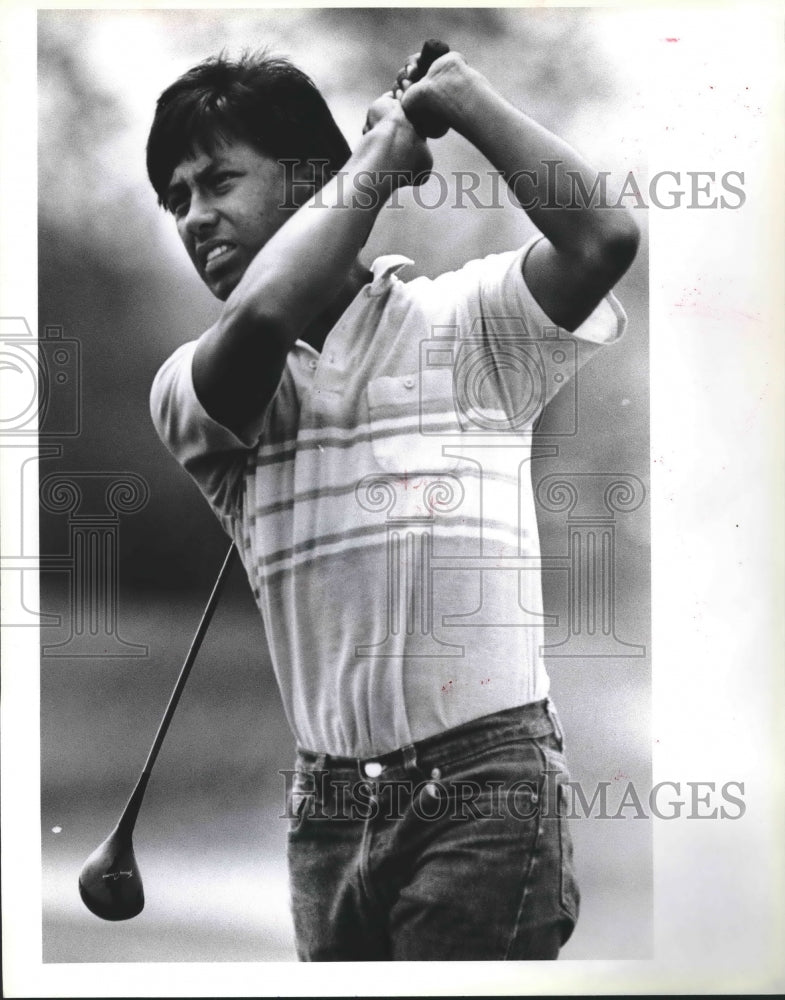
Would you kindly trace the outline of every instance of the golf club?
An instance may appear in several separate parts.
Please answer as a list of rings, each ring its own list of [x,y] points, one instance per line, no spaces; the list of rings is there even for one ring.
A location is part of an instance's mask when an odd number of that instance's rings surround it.
[[[412,73],[411,82],[417,82],[425,76],[433,62],[450,51],[449,46],[440,40],[429,39],[423,44],[417,66]],[[437,118],[433,116],[418,115],[409,118],[417,132],[424,138],[441,138],[449,129]],[[398,85],[396,80],[393,90]]]
[[[232,542],[222,565],[155,737],[140,777],[116,826],[110,835],[86,860],[81,870],[78,883],[81,897],[86,906],[98,917],[112,921],[129,919],[139,914],[144,906],[144,890],[133,849],[132,834],[154,763],[157,757],[188,677],[210,623],[222,589],[228,575],[235,546]]]
[[[157,732],[141,775],[116,826],[109,836],[86,860],[81,870],[78,883],[81,897],[88,909],[100,918],[111,921],[130,919],[139,914],[144,906],[144,891],[133,848],[132,834],[152,770],[193,664],[206,633],[228,573],[234,548],[232,543],[225,558]],[[449,51],[449,45],[430,38],[423,45],[418,64],[411,77],[412,83],[422,78],[435,60]],[[439,138],[448,130],[439,120],[432,117],[419,116],[413,125],[423,137]]]

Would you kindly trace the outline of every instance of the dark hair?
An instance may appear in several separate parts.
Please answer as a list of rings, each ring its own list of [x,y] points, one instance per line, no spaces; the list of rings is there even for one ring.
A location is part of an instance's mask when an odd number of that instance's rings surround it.
[[[246,53],[239,60],[230,60],[222,54],[198,64],[175,81],[159,97],[147,145],[147,171],[160,205],[165,205],[165,193],[177,165],[200,149],[210,154],[220,141],[233,139],[247,142],[260,152],[276,159],[295,159],[301,161],[327,161],[314,166],[315,188],[320,188],[339,170],[350,156],[350,149],[321,94],[311,79],[288,60],[259,53]]]

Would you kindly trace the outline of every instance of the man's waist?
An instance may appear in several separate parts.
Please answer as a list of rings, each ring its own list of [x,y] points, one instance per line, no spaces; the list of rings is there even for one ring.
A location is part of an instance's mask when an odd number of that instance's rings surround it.
[[[437,770],[460,754],[468,755],[509,742],[527,739],[536,739],[553,734],[563,744],[562,729],[555,709],[549,697],[541,700],[485,715],[382,754],[356,757],[329,754],[298,747],[298,768],[308,771],[348,772],[355,777],[379,778],[383,775],[386,781],[404,777],[414,768],[429,771]]]

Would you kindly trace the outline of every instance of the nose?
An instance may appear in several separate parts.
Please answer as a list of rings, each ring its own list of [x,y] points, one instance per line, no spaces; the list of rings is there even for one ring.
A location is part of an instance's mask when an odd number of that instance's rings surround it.
[[[213,227],[217,221],[217,212],[210,200],[194,193],[191,198],[188,211],[183,221],[184,228],[189,235],[198,236]]]

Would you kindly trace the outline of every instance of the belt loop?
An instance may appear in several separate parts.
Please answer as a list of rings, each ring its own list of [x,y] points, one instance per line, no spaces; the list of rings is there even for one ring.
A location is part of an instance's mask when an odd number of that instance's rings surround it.
[[[327,754],[323,753],[317,753],[314,760],[313,769],[318,772],[326,770]]]
[[[402,747],[403,762],[405,770],[409,771],[417,769],[417,757],[415,748],[413,744],[407,744]]]
[[[564,752],[564,734],[556,708],[550,697],[546,698],[546,709],[553,726],[554,732],[559,743],[560,750]]]

